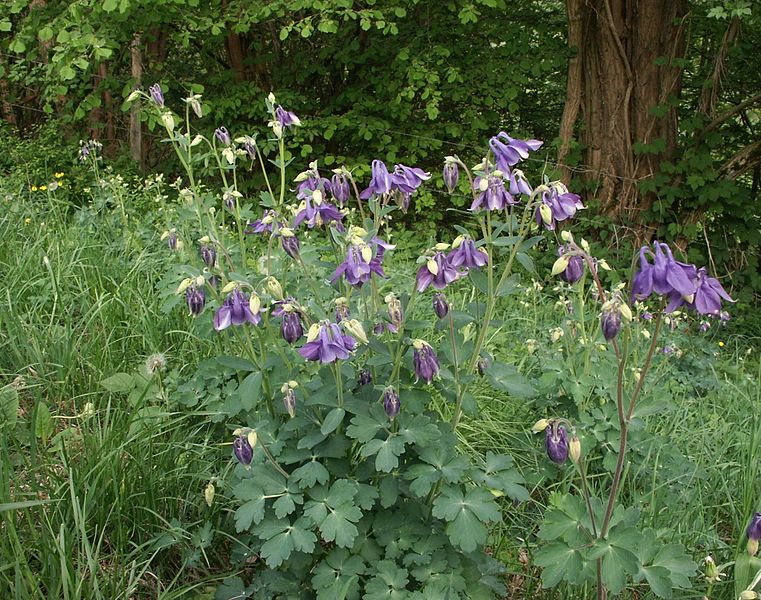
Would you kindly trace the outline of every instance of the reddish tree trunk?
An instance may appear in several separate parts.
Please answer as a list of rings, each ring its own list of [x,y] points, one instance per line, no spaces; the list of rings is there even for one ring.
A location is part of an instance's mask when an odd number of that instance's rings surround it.
[[[133,103],[130,112],[130,125],[129,129],[130,139],[130,148],[131,158],[140,165],[141,170],[144,166],[144,157],[142,139],[142,127],[139,116],[139,107],[138,103]],[[142,66],[141,35],[138,31],[134,35],[130,45],[131,57],[131,74],[136,86],[139,87],[142,82]]]
[[[571,129],[567,123],[575,114],[575,102],[580,104],[582,116],[581,140],[585,147],[586,179],[597,184],[595,197],[599,199],[602,213],[618,224],[631,224],[636,239],[650,235],[643,213],[651,207],[655,199],[653,192],[641,193],[638,184],[651,178],[658,172],[662,161],[672,159],[675,150],[677,131],[676,111],[672,108],[662,108],[669,98],[679,94],[681,86],[681,68],[674,65],[674,59],[682,57],[684,50],[682,19],[685,13],[683,0],[583,0],[568,0],[569,22],[569,43],[581,39],[579,54],[569,64],[569,92],[577,84],[580,90],[568,96],[561,134],[561,158],[570,140]],[[569,17],[579,11],[579,24]],[[635,153],[635,144],[641,145]]]

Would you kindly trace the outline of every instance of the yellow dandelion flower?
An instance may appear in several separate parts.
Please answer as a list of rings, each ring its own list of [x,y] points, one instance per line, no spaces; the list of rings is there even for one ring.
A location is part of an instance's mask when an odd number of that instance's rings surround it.
[[[722,341],[718,341],[720,342],[718,344],[720,348],[723,348],[725,345],[726,344]]]
[[[31,191],[36,192],[38,190],[37,186],[32,185],[34,186],[31,187]]]
[[[45,185],[41,185],[39,189],[42,191],[46,191],[47,190],[47,186]]]

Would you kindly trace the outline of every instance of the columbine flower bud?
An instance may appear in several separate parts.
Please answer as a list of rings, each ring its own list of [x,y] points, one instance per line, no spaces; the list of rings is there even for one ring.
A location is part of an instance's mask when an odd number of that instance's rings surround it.
[[[215,249],[213,246],[203,245],[200,250],[201,257],[203,261],[209,268],[215,267],[217,254]]]
[[[752,590],[745,590],[741,592],[740,596],[740,600],[755,600],[759,598],[758,593]]]
[[[615,338],[620,330],[622,324],[620,311],[613,307],[607,310],[603,310],[601,317],[601,328],[604,336],[607,341],[610,341]]]
[[[336,322],[339,323],[345,320],[350,318],[350,311],[347,299],[343,296],[335,299],[335,312]]]
[[[297,342],[304,334],[303,328],[300,315],[295,311],[286,311],[282,313],[281,328],[281,333],[284,340],[291,345]]]
[[[565,427],[552,420],[546,430],[545,446],[549,458],[554,462],[558,464],[562,464],[567,460],[569,452],[567,431]]]
[[[423,378],[429,385],[440,369],[439,362],[433,349],[426,341],[419,339],[415,339],[412,343],[414,349],[413,356],[413,365],[417,379]]]
[[[192,285],[186,289],[186,300],[189,311],[192,316],[197,316],[201,314],[205,306],[205,292],[202,287],[198,287]]]
[[[330,187],[332,195],[337,204],[340,208],[344,207],[350,196],[350,187],[345,174],[343,171],[335,173],[331,179],[331,185]]]
[[[256,439],[256,435],[254,431],[254,444],[251,444],[250,439],[250,435],[245,435],[242,433],[238,435],[233,443],[233,449],[234,455],[240,464],[249,469],[253,458],[253,448]]]
[[[283,249],[291,258],[298,259],[300,255],[300,245],[298,240],[293,231],[288,228],[280,228],[281,241],[281,245]]]
[[[392,294],[388,294],[385,299],[388,309],[388,314],[391,325],[393,328],[392,330],[390,326],[391,331],[396,332],[401,328],[403,320],[403,312],[401,302]]]
[[[209,482],[206,487],[204,491],[204,498],[207,504],[207,506],[211,507],[213,503],[215,495],[215,487],[213,483]]]
[[[276,278],[271,276],[266,279],[265,284],[266,287],[271,296],[277,300],[282,300],[284,297],[282,286]]]
[[[215,130],[214,134],[217,140],[225,146],[229,146],[231,142],[231,137],[228,131],[225,127],[220,127]]]
[[[746,530],[746,534],[748,538],[747,550],[750,556],[755,556],[758,550],[759,542],[761,539],[761,513],[756,512],[752,518]]]
[[[443,293],[435,293],[433,299],[433,307],[435,312],[439,319],[446,317],[449,311],[449,305],[446,298]]]
[[[364,344],[368,344],[369,341],[362,325],[358,320],[354,319],[346,319],[341,322],[347,332],[348,333],[359,341]]]
[[[157,83],[149,87],[150,95],[152,99],[158,106],[163,108],[165,103],[163,93],[160,85]]]
[[[458,163],[454,160],[447,160],[454,157],[447,157],[443,170],[443,179],[447,189],[450,194],[454,192],[457,186],[459,179],[459,168]]]
[[[581,456],[581,447],[580,440],[577,435],[574,434],[571,438],[569,442],[569,455],[572,461],[576,464],[578,464]]]
[[[162,114],[161,118],[164,125],[170,135],[174,131],[175,124],[173,116],[171,112],[167,111]]]
[[[547,419],[544,418],[537,421],[532,427],[532,433],[539,433],[546,430],[550,423],[551,422]]]
[[[490,365],[489,359],[485,357],[479,357],[479,358],[476,364],[476,368],[479,375],[482,377],[484,376]]]
[[[357,384],[361,386],[367,385],[373,381],[372,374],[370,370],[366,369],[359,370],[357,377]]]
[[[284,392],[283,402],[285,409],[291,418],[295,417],[296,398],[295,393],[295,388],[299,385],[294,381],[289,381],[281,386],[281,392]]]
[[[400,399],[399,395],[393,387],[389,386],[384,391],[382,399],[385,412],[392,422],[398,414],[400,409]]]

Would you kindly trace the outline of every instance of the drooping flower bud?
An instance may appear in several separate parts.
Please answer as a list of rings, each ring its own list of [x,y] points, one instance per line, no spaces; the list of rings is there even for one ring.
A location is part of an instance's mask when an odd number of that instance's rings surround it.
[[[435,293],[433,299],[433,307],[435,312],[439,319],[446,317],[449,311],[449,305],[445,296],[443,293]]]
[[[196,316],[200,315],[203,311],[206,299],[204,289],[201,287],[197,287],[194,285],[190,285],[186,291],[186,300],[189,311],[191,315]]]
[[[356,319],[344,319],[341,324],[348,334],[352,336],[361,343],[368,344],[369,342],[362,324]]]
[[[202,245],[200,251],[201,257],[203,261],[209,268],[213,268],[216,263],[217,254],[215,248],[212,246],[206,245]]]
[[[451,157],[447,157],[443,170],[443,179],[446,187],[449,193],[453,193],[457,186],[459,179],[459,170],[458,163]],[[449,160],[451,158],[454,160]]]
[[[271,276],[266,279],[265,284],[266,287],[271,296],[277,300],[282,300],[284,297],[282,286],[276,278]]]
[[[606,303],[607,307],[604,305],[601,317],[601,328],[604,336],[607,341],[614,339],[617,335],[621,328],[622,322],[622,317],[620,309],[616,303]]]
[[[211,507],[213,503],[215,495],[215,487],[213,483],[209,482],[206,487],[204,491],[204,498],[206,503],[208,507]]]
[[[149,91],[152,99],[158,106],[163,108],[165,103],[164,99],[163,92],[160,85],[157,83],[149,87]]]
[[[398,332],[402,325],[403,319],[403,312],[401,303],[392,292],[385,297],[385,301],[387,305],[388,313],[390,324],[389,329],[393,332]]]
[[[580,440],[576,434],[573,434],[569,442],[569,455],[571,459],[575,464],[579,463],[581,456],[581,447]]]
[[[249,440],[249,436],[240,433],[233,443],[233,449],[234,455],[238,462],[249,469],[253,458],[253,447]]]
[[[283,249],[291,258],[298,259],[300,255],[300,245],[298,239],[291,230],[287,230],[283,227],[280,231],[281,235],[281,245]],[[290,236],[285,233],[286,231],[290,233]]]
[[[433,349],[426,341],[417,339],[412,342],[414,350],[413,355],[413,364],[416,376],[419,380],[421,378],[429,384],[438,373],[440,369],[439,362]]]
[[[539,433],[546,430],[550,426],[550,422],[548,419],[542,418],[535,423],[532,427],[532,433]]]
[[[225,146],[229,146],[231,142],[231,138],[228,130],[224,127],[220,127],[215,130],[214,134],[217,140]]]
[[[304,336],[304,332],[299,313],[295,311],[284,311],[282,315],[281,326],[281,333],[284,340],[288,343],[292,345]]]
[[[336,322],[339,323],[346,319],[350,318],[350,311],[347,299],[343,296],[335,299],[335,312]]]
[[[363,369],[359,371],[357,377],[357,381],[358,385],[363,386],[373,382],[373,380],[371,371],[367,369]]]
[[[545,444],[548,457],[557,464],[562,464],[567,460],[569,453],[568,436],[566,428],[556,421],[551,421],[546,430],[546,435]]]
[[[482,356],[477,360],[476,367],[478,373],[482,378],[490,366],[491,362],[488,358]]]
[[[176,250],[178,247],[178,238],[176,234],[172,231],[166,235],[166,239],[168,247],[172,250]]]
[[[400,399],[399,395],[393,387],[389,386],[384,391],[382,399],[385,412],[391,421],[393,421],[400,411]]]
[[[281,390],[284,394],[283,401],[283,405],[291,418],[295,417],[296,398],[295,393],[295,388],[299,385],[294,381],[290,381],[282,385]]]
[[[350,196],[350,188],[346,176],[342,171],[333,175],[330,186],[332,195],[337,204],[340,208],[344,207]]]

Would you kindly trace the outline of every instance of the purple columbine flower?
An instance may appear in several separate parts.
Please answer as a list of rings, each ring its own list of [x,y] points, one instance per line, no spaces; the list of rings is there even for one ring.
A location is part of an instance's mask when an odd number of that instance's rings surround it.
[[[382,398],[384,409],[389,419],[393,421],[400,411],[400,399],[399,395],[393,387],[389,386],[384,390]]]
[[[511,167],[529,157],[529,152],[538,150],[544,143],[538,140],[523,140],[512,138],[503,131],[490,139],[489,144],[490,148],[494,154],[497,167],[506,173],[510,171]]]
[[[659,295],[668,296],[669,302],[665,312],[672,312],[684,303],[693,301],[697,285],[697,270],[694,265],[683,263],[675,260],[671,251],[667,244],[655,241],[652,250],[647,246],[643,246],[639,251],[640,268],[632,282],[632,298],[642,300],[654,292]],[[652,258],[653,262],[649,262],[648,258]]]
[[[303,208],[296,214],[294,221],[294,227],[299,227],[302,222],[306,221],[308,227],[311,229],[316,226],[320,226],[333,221],[340,223],[344,216],[336,207],[326,201],[314,202],[307,198],[302,204]]]
[[[174,232],[170,232],[166,238],[168,247],[172,250],[176,250],[178,246],[178,238],[177,236]]]
[[[214,134],[217,140],[225,146],[229,146],[231,142],[231,137],[226,127],[222,126],[215,130]]]
[[[427,342],[417,339],[413,341],[413,364],[417,380],[421,378],[429,384],[438,373],[440,369],[439,362],[433,349]]]
[[[719,317],[721,326],[725,326],[728,321],[730,321],[731,317],[729,313],[723,310],[719,312]]]
[[[256,142],[255,138],[247,135],[244,136],[243,147],[244,149],[253,161],[256,157]]]
[[[446,317],[449,311],[449,305],[446,298],[444,294],[439,292],[433,295],[433,307],[434,311],[439,319],[442,319]]]
[[[697,281],[694,299],[692,305],[699,314],[719,315],[721,311],[721,299],[731,302],[735,302],[727,293],[717,279],[708,276],[705,267],[701,267],[697,272]]]
[[[569,262],[564,271],[560,273],[560,277],[565,281],[572,284],[580,280],[583,275],[585,266],[583,257],[578,255],[574,255],[569,258]],[[561,256],[572,251],[570,244],[558,247],[558,255]]]
[[[357,377],[357,385],[362,386],[372,383],[373,379],[371,371],[367,369],[363,369],[358,372]]]
[[[300,256],[300,244],[297,237],[289,230],[286,233],[282,233],[287,230],[284,227],[281,231],[281,245],[284,251],[293,259],[298,260]]]
[[[276,219],[276,212],[273,210],[265,210],[263,216],[255,221],[247,224],[246,233],[251,234],[256,234],[271,233]]]
[[[473,190],[480,192],[476,197],[471,205],[470,210],[475,211],[481,209],[485,209],[491,211],[502,211],[508,206],[513,206],[519,203],[517,202],[505,187],[505,182],[503,178],[491,174],[484,177],[475,177],[473,184]]]
[[[450,265],[458,268],[463,267],[467,269],[478,269],[488,264],[488,255],[475,247],[475,242],[469,238],[458,238],[462,240],[453,251],[447,255],[447,260]]]
[[[391,182],[393,187],[404,195],[408,197],[417,190],[424,181],[430,179],[431,175],[419,168],[406,166],[401,164],[396,164],[393,175],[391,173]]]
[[[301,126],[301,121],[293,112],[287,111],[278,105],[275,110],[275,116],[282,130],[286,127],[297,126]]]
[[[247,322],[257,326],[261,320],[259,312],[253,312],[250,306],[249,297],[237,288],[228,295],[223,304],[217,311],[213,320],[213,325],[215,330],[220,331],[225,329],[232,325],[242,325]]]
[[[203,311],[206,299],[205,294],[205,290],[194,285],[192,285],[186,289],[186,300],[189,311],[191,315],[196,316],[200,315]]]
[[[240,435],[233,441],[233,450],[235,458],[237,459],[239,463],[246,467],[250,466],[253,459],[253,450],[246,435]]]
[[[348,359],[352,350],[356,347],[356,340],[352,337],[343,333],[338,325],[325,320],[319,324],[314,324],[310,329],[305,345],[297,351],[306,360],[315,361],[319,360],[323,364]]]
[[[345,260],[337,267],[330,279],[331,283],[335,281],[343,274],[349,284],[359,288],[370,279],[372,272],[381,277],[385,277],[385,274],[380,264],[380,261],[373,261],[372,252],[372,247],[366,245],[360,246],[352,244],[348,246]]]
[[[324,177],[320,177],[315,168],[314,170],[310,171],[314,175],[310,175],[306,180],[300,182],[297,191],[297,198],[301,200],[308,200],[313,198],[314,192],[319,190],[321,194],[320,197],[321,199],[325,198],[327,194],[332,192],[332,186],[330,180]]]
[[[752,540],[757,542],[761,540],[761,512],[756,512],[753,516],[749,524],[746,529],[746,535],[749,540]]]
[[[709,321],[702,321],[699,326],[699,330],[702,334],[703,333],[707,332],[710,328],[710,324],[711,325]]]
[[[432,284],[436,290],[443,290],[447,285],[456,280],[459,276],[457,269],[450,264],[445,256],[442,252],[436,252],[436,254],[423,265],[418,271],[416,277],[416,283],[418,292],[423,292]]]
[[[163,108],[165,104],[163,92],[160,85],[157,83],[149,87],[150,95],[152,99],[158,106]]]
[[[454,192],[457,187],[459,179],[459,167],[456,161],[446,161],[443,170],[442,176],[447,189],[450,194]]]
[[[217,254],[214,246],[204,245],[200,249],[200,254],[203,261],[209,268],[213,268],[216,263]]]
[[[562,464],[568,459],[569,450],[567,430],[563,425],[559,425],[556,421],[552,421],[546,429],[545,447],[549,458],[557,464]]]
[[[345,174],[342,172],[333,175],[330,182],[330,190],[333,198],[341,209],[346,205],[346,204],[350,196],[350,186]]]
[[[541,204],[536,210],[535,217],[538,225],[544,224],[545,228],[551,231],[555,230],[558,223],[573,217],[579,209],[585,208],[582,203],[580,196],[569,192],[563,183],[555,182],[541,193]]]
[[[392,188],[392,179],[385,164],[379,160],[373,160],[371,171],[372,174],[369,186],[361,192],[360,199],[366,200],[375,194],[379,196],[390,192]]]
[[[521,170],[515,169],[510,171],[508,175],[509,185],[509,191],[513,196],[517,196],[521,194],[529,196],[533,193],[533,189],[525,177],[524,173]]]
[[[336,302],[335,313],[336,323],[340,323],[341,321],[351,319],[349,304],[345,300],[342,302]]]

